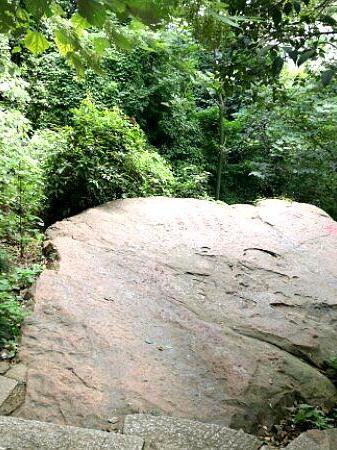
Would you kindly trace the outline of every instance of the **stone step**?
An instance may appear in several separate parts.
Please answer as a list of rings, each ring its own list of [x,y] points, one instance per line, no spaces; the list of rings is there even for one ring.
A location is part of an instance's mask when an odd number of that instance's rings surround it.
[[[73,427],[20,419],[12,417],[0,417],[0,450],[86,450],[142,450],[144,442],[142,438],[135,436],[127,436],[120,434],[103,432],[103,431]]]
[[[2,414],[6,415],[12,413],[22,402],[24,398],[25,390],[24,384],[17,380],[0,375],[0,415]]]
[[[127,415],[124,425],[124,434],[138,436],[145,440],[145,445],[144,450],[204,450],[208,449],[217,450],[255,450],[260,448],[262,444],[256,437],[247,434],[241,431],[230,429],[219,425],[199,422],[186,419],[182,419],[162,416],[140,415]]]

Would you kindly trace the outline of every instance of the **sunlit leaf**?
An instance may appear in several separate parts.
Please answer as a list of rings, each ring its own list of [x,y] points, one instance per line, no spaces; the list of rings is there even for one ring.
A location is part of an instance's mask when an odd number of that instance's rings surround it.
[[[107,16],[107,10],[105,5],[98,0],[78,0],[78,10],[79,14],[83,17],[92,25],[100,27],[105,23]]]
[[[219,14],[213,10],[209,9],[208,11],[207,9],[207,14],[213,17],[224,24],[233,27],[240,28],[240,26],[233,20],[228,16],[227,16],[220,14]]]
[[[63,9],[58,3],[54,2],[50,5],[47,15],[49,16],[47,17],[56,16],[61,16],[61,17],[65,15],[65,11]]]
[[[74,13],[71,18],[71,22],[74,27],[79,34],[81,34],[83,31],[84,30],[90,27],[90,24],[86,18],[77,13]]]
[[[94,36],[90,39],[93,44],[95,52],[99,55],[102,55],[105,51],[110,45],[110,43],[108,39],[104,37],[98,36]]]
[[[128,50],[126,51],[132,50],[132,40],[124,34],[119,31],[115,29],[114,29],[110,31],[110,33],[116,45],[123,50]]]
[[[34,54],[38,54],[42,53],[49,48],[50,45],[48,41],[45,36],[41,33],[36,31],[33,31],[29,30],[26,35],[23,41],[25,47],[29,50]]]

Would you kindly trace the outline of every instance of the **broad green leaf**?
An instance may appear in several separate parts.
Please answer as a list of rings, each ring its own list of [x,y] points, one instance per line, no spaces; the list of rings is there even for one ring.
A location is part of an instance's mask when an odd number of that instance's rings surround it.
[[[10,29],[15,27],[16,23],[16,6],[8,0],[4,0],[1,2],[0,13],[0,33],[7,33]]]
[[[292,12],[293,8],[293,3],[291,2],[287,2],[284,6],[283,11],[284,9],[285,14],[288,15]]]
[[[276,27],[278,27],[282,21],[282,13],[280,9],[278,7],[274,6],[273,8],[272,6],[271,14],[273,21]]]
[[[302,52],[302,53],[299,57],[297,63],[298,66],[300,66],[304,63],[311,58],[316,55],[316,50],[314,49],[309,49]]]
[[[231,17],[220,14],[214,11],[215,10],[208,9],[207,12],[208,15],[213,17],[224,24],[232,27],[239,28],[241,27],[231,18]]]
[[[125,11],[126,7],[127,6],[125,1],[121,0],[114,0],[113,2],[113,6],[114,10],[117,14],[121,13]],[[110,0],[107,1],[110,3],[112,3],[108,1]]]
[[[326,15],[321,18],[321,23],[322,21],[325,25],[332,26],[336,26],[337,22],[333,17]]]
[[[75,29],[80,35],[85,29],[90,28],[90,24],[86,18],[77,13],[74,13],[71,18],[71,22]]]
[[[272,66],[272,70],[274,75],[278,75],[281,72],[284,65],[284,60],[282,57],[278,56],[274,59]]]
[[[336,71],[332,69],[329,69],[325,71],[321,74],[321,80],[323,85],[326,86],[331,82],[335,75]]]
[[[301,11],[301,3],[297,1],[294,2],[294,7],[295,11],[299,14]]]
[[[291,51],[287,51],[287,52],[289,56],[293,61],[296,65],[297,64],[298,58],[299,55],[297,50],[289,50]]]
[[[54,16],[58,16],[62,17],[65,16],[65,12],[61,6],[57,3],[56,2],[52,2],[47,13],[47,16],[50,17]]]
[[[21,8],[18,8],[16,11],[16,17],[18,22],[23,23],[28,23],[30,18],[28,13],[25,9]]]
[[[57,29],[54,33],[54,39],[57,46],[62,56],[67,56],[68,54],[78,50],[79,46],[78,40],[76,36],[71,30],[67,29]]]
[[[92,38],[91,36],[91,41],[93,44],[96,54],[101,55],[105,52],[105,51],[110,45],[110,43],[108,39],[104,37],[98,36],[93,36]]]
[[[105,23],[107,17],[106,13],[107,7],[98,0],[78,0],[78,10],[79,14],[83,17],[92,25],[100,27]]]
[[[41,18],[44,15],[48,8],[51,2],[51,0],[25,0],[25,4],[28,12],[37,18]]]
[[[48,41],[45,36],[41,33],[36,31],[29,30],[26,35],[23,41],[25,47],[29,50],[34,54],[38,54],[42,53],[49,48],[50,45]]]
[[[124,34],[114,29],[110,31],[110,33],[116,45],[123,50],[125,50],[129,51],[133,48],[131,39],[129,38]]]
[[[83,77],[85,72],[85,67],[83,63],[84,62],[82,57],[78,54],[76,53],[72,53],[68,55],[67,59],[70,65],[74,68],[76,72],[79,77]]]
[[[169,0],[146,0],[148,1],[140,0],[130,0],[126,1],[116,0],[119,5],[119,8],[122,12],[122,4],[125,3],[126,7],[125,12],[132,16],[140,18],[145,24],[149,25],[153,25],[160,22],[164,18],[168,17],[169,12],[173,2]],[[123,12],[120,13],[123,14]]]

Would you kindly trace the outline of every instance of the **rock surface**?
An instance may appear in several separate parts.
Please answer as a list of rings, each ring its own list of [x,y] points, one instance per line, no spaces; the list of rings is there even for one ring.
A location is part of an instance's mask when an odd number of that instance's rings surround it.
[[[27,377],[27,367],[23,364],[19,363],[12,366],[6,373],[6,377],[9,378],[19,381],[21,383],[26,383]]]
[[[0,376],[0,414],[6,415],[11,413],[20,406],[24,399],[24,395],[25,391],[24,384],[15,380],[8,378],[4,376]]]
[[[234,430],[216,425],[169,417],[158,417],[146,415],[131,415],[126,417],[124,427],[124,433],[139,436],[145,439],[145,443],[144,450],[185,450],[189,449],[198,450],[258,450],[261,446],[261,442],[254,436],[249,435],[241,431]]]
[[[60,426],[54,424],[23,420],[11,417],[0,417],[0,450],[4,449],[13,450],[116,450],[142,450],[144,441],[140,437],[125,436],[113,433],[107,433],[97,430],[92,430],[66,426]]]
[[[37,284],[35,311],[25,324],[20,358],[28,367],[27,395],[25,403],[16,414],[23,417],[63,424],[109,429],[109,418],[136,412],[158,413],[202,420],[254,432],[260,424],[275,423],[284,413],[282,407],[298,400],[328,408],[337,402],[336,388],[318,369],[337,352],[337,224],[322,211],[312,206],[278,200],[263,201],[256,206],[240,205],[231,206],[198,200],[153,198],[116,201],[56,224],[48,230],[49,237],[60,256],[59,267],[44,271]]]
[[[10,368],[10,363],[6,361],[0,361],[0,375],[2,375],[6,373]]]
[[[322,431],[318,430],[311,430],[306,432],[301,435],[287,446],[286,450],[337,450],[337,429],[333,429],[331,430],[326,430]]]

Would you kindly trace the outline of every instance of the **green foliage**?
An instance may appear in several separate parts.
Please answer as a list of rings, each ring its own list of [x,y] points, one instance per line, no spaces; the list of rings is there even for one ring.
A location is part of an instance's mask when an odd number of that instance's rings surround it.
[[[124,36],[123,29],[120,29],[119,24],[136,21],[138,28],[143,27],[143,23],[153,25],[168,17],[176,2],[172,1],[151,0],[144,2],[133,0],[112,2],[108,0],[99,1],[93,0],[79,0],[75,2],[68,2],[64,0],[28,0],[21,2],[14,0],[2,0],[0,15],[0,33],[13,36],[19,44],[16,51],[21,52],[21,46],[28,50],[35,55],[45,52],[50,46],[56,46],[60,53],[79,74],[83,75],[86,67],[99,68],[99,59],[103,52],[102,48],[103,38],[105,42],[103,47],[109,46],[109,40],[120,46],[130,45],[128,38]],[[105,34],[98,40],[90,40],[89,32],[98,28]]]
[[[174,183],[174,178],[169,167],[165,162],[154,150],[147,146],[145,137],[141,130],[116,107],[111,110],[99,109],[89,100],[85,100],[78,109],[74,111],[73,126],[66,129],[52,137],[53,143],[52,148],[46,162],[46,196],[48,200],[49,218],[62,217],[78,212],[89,207],[98,205],[107,201],[124,197],[158,195],[169,195],[172,191]]]
[[[191,198],[202,198],[206,199],[210,197],[207,195],[208,189],[209,173],[205,171],[202,171],[200,166],[186,163],[181,163],[176,166],[175,171],[176,183],[175,181],[174,197]]]
[[[13,347],[13,343],[18,339],[20,332],[20,327],[24,319],[24,315],[19,302],[6,288],[6,284],[2,283],[1,274],[0,277],[0,348],[4,346],[8,346],[11,348]],[[14,356],[14,353],[10,353],[10,356]]]
[[[39,160],[40,156],[33,147],[28,136],[29,128],[29,123],[19,111],[0,109],[0,206],[0,238],[10,241],[19,246],[21,256],[23,256],[25,247],[36,234],[36,229],[41,221],[38,216],[43,195],[42,186],[42,174]]]
[[[0,273],[4,273],[8,272],[11,266],[11,259],[9,255],[5,250],[0,248]]]
[[[259,197],[282,196],[318,205],[336,217],[335,196],[336,188],[334,140],[335,127],[333,110],[335,102],[334,84],[320,92],[313,76],[290,81],[284,78],[285,68],[280,79],[271,86],[258,85],[252,88],[249,81],[260,78],[260,73],[270,61],[262,56],[249,62],[249,76],[246,84],[241,81],[251,53],[238,47],[237,54],[242,72],[234,77],[237,88],[228,87],[230,95],[224,97],[225,116],[223,122],[225,145],[220,145],[218,91],[222,86],[208,70],[212,69],[208,52],[198,45],[187,31],[175,23],[169,31],[148,32],[133,51],[125,53],[115,49],[108,49],[103,59],[104,72],[100,76],[88,70],[84,79],[77,79],[74,73],[55,52],[30,61],[26,73],[27,81],[31,79],[29,93],[31,100],[28,112],[33,124],[42,128],[71,125],[73,120],[72,110],[88,93],[100,106],[112,109],[117,105],[140,124],[148,139],[170,163],[177,181],[175,196],[199,196],[214,195],[216,171],[219,161],[219,148],[223,154],[224,166],[221,171],[224,178],[221,187],[222,199],[230,203],[253,201]],[[235,58],[231,60],[224,54],[227,62],[231,61],[226,70],[234,72],[238,63]],[[253,65],[260,65],[258,70],[253,69]]]
[[[22,110],[30,99],[27,91],[28,83],[24,81],[21,76],[19,68],[11,60],[10,47],[8,38],[5,37],[0,34],[0,100],[2,104],[8,106]]]
[[[20,327],[25,317],[25,313],[22,307],[22,298],[20,294],[22,290],[29,288],[34,282],[36,278],[41,272],[41,265],[35,264],[30,267],[24,268],[19,267],[7,273],[0,272],[0,347],[6,347],[9,351],[9,357],[14,356],[16,348],[16,343],[20,334]]]
[[[337,130],[336,111],[336,96],[335,87],[325,91],[318,90],[309,80],[306,87],[296,84],[283,88],[278,93],[276,98],[270,89],[261,90],[260,99],[254,104],[240,111],[237,118],[241,122],[242,132],[233,140],[227,170],[227,178],[225,190],[229,191],[241,185],[241,196],[247,199],[272,196],[288,197],[298,201],[312,203],[324,209],[333,216],[337,218],[337,212],[335,200],[337,194],[336,153],[334,140]]]
[[[28,90],[31,100],[28,105],[27,110],[27,115],[34,127],[42,129],[50,127],[57,127],[66,125],[70,125],[72,115],[71,110],[76,107],[85,96],[85,89],[84,80],[77,79],[74,72],[65,62],[63,58],[56,52],[51,52],[40,57],[33,57],[27,58],[25,67],[23,69],[23,74],[28,83]]]
[[[26,48],[36,55],[42,53],[49,48],[50,44],[42,33],[35,31],[29,30],[26,34],[23,42],[24,42]]]
[[[335,383],[337,383],[337,356],[335,356],[327,361],[326,364],[326,373],[329,378]]]
[[[322,430],[332,428],[333,426],[332,424],[333,420],[325,415],[319,408],[310,405],[304,404],[298,405],[298,407],[296,412],[294,416],[294,423],[299,426],[304,427],[307,429],[311,429],[314,428]]]

